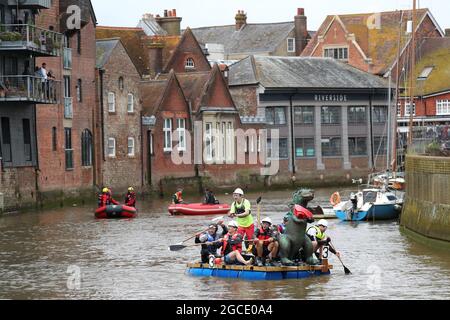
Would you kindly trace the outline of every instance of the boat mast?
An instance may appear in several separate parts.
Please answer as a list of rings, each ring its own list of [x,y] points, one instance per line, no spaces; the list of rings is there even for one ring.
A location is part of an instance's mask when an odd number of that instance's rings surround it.
[[[397,60],[396,58],[397,63],[396,70],[396,80],[395,97],[396,105],[395,111],[399,103],[399,85],[401,76],[400,75],[400,56],[401,48],[400,50],[402,34],[403,16],[403,11],[401,11],[400,18],[399,26],[398,43]],[[397,112],[395,112],[395,118],[394,127],[393,134],[394,132],[393,145],[393,168],[394,176],[396,176],[397,169],[398,165],[397,151],[398,135],[398,125]]]
[[[410,79],[410,105],[409,110],[410,116],[409,127],[409,131],[408,150],[412,146],[413,140],[413,123],[414,119],[413,114],[414,94],[414,90],[415,58],[415,44],[416,40],[415,36],[416,22],[416,0],[413,0],[412,26],[411,53]]]

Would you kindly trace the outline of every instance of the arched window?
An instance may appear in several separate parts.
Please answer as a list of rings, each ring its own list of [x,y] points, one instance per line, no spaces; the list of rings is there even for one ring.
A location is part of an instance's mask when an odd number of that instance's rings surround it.
[[[92,136],[91,132],[87,129],[85,129],[82,134],[81,142],[82,152],[82,166],[92,166],[93,153],[92,148],[93,147]]]
[[[195,68],[195,64],[193,59],[192,58],[188,58],[186,61],[185,66],[186,69],[190,69]]]
[[[77,88],[76,86],[77,92],[77,100],[78,102],[82,102],[82,81],[83,80],[79,79],[77,81]]]

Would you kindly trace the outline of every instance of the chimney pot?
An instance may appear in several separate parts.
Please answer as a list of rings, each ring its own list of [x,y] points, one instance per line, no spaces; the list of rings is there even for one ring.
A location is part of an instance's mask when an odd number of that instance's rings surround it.
[[[164,10],[164,17],[168,17],[168,10]]]
[[[297,15],[300,16],[304,16],[305,14],[305,9],[303,8],[298,8],[297,11]]]
[[[174,18],[175,17],[177,17],[176,9],[171,10],[173,11]]]

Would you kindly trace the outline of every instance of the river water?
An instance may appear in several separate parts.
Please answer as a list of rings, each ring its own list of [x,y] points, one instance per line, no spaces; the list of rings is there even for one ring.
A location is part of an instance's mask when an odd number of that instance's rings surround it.
[[[171,217],[167,212],[167,201],[139,201],[140,216],[133,220],[94,220],[92,207],[76,207],[37,213],[6,215],[0,218],[0,299],[220,299],[434,299],[450,299],[450,250],[420,244],[401,233],[397,221],[352,224],[331,220],[328,232],[352,275],[346,276],[338,260],[333,256],[330,261],[335,267],[331,275],[301,280],[262,282],[251,282],[212,278],[195,278],[184,274],[186,263],[198,259],[199,248],[189,248],[176,253],[168,251],[168,245],[180,242],[208,225],[211,217]],[[262,217],[269,216],[276,222],[281,221],[291,197],[291,191],[279,191],[263,194]],[[330,195],[334,190],[316,190],[316,203],[326,206]],[[221,195],[221,201],[231,201],[231,196]],[[247,196],[253,203],[259,195],[254,194]]]

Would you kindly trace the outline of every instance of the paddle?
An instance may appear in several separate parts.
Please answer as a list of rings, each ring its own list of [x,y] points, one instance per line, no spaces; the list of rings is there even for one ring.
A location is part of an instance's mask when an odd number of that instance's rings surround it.
[[[258,227],[262,226],[261,225],[260,207],[260,204],[262,200],[262,197],[259,197],[257,200],[257,217]]]
[[[339,260],[344,268],[344,271],[346,275],[352,274],[351,273],[351,272],[343,263],[342,259],[338,256],[337,256]],[[331,248],[333,248],[337,253],[337,251],[333,245],[332,246],[331,241],[329,244]]]
[[[194,235],[179,243],[176,245],[181,245],[186,242],[196,237],[198,233],[202,233],[208,231],[209,227],[208,225],[208,228],[204,230],[198,232],[194,234]],[[219,216],[221,217],[217,217],[211,220],[211,222],[214,222],[219,221],[224,219],[224,216]]]
[[[211,245],[217,242],[211,242],[213,243],[208,242],[206,243],[201,243],[189,245],[183,245],[181,244],[173,245],[169,247],[169,251],[176,252],[176,251],[180,251],[186,248],[193,247],[195,247],[205,245]]]

